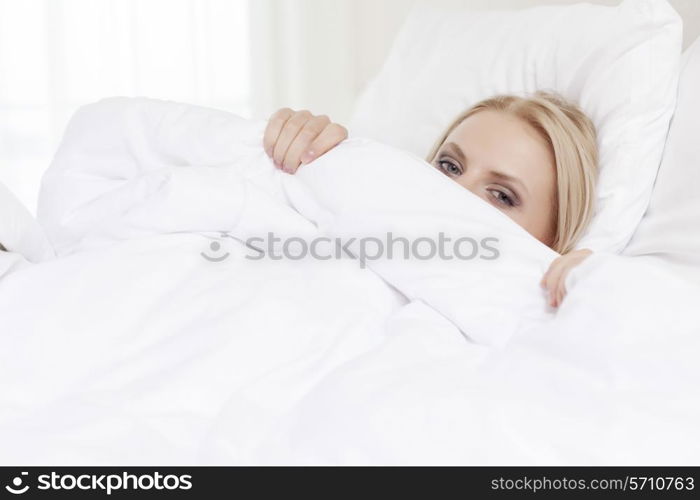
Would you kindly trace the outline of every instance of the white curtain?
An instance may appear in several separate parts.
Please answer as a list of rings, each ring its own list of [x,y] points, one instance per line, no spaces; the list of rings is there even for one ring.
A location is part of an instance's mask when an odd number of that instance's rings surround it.
[[[143,96],[181,101],[226,109],[248,117],[252,112],[250,2],[246,0],[0,0],[0,179],[33,210],[35,206],[40,176],[49,164],[67,122],[74,111],[81,105],[114,95]]]
[[[253,113],[264,116],[281,107],[307,108],[316,113],[328,114],[333,120],[343,123],[350,118],[356,99],[372,76],[379,70],[398,30],[415,0],[256,0],[251,3],[251,17],[253,27],[253,69],[256,84],[253,93]]]

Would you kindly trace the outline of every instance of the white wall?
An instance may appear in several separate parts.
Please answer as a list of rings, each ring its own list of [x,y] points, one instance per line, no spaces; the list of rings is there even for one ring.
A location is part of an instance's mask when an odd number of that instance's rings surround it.
[[[356,98],[364,86],[379,69],[391,46],[393,38],[412,7],[419,2],[477,9],[492,8],[521,8],[535,5],[575,3],[580,0],[255,0],[253,29],[256,65],[254,69],[254,115],[263,119],[278,107],[307,108],[316,113],[325,113],[338,122],[347,124]],[[700,0],[669,0],[685,20],[685,46],[689,45],[700,33]],[[594,3],[615,5],[619,0],[590,0]]]

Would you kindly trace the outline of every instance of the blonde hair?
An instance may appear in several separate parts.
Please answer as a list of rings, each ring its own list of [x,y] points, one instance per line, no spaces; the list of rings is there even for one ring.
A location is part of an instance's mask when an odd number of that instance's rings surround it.
[[[500,111],[518,117],[534,128],[549,145],[555,159],[557,184],[556,195],[556,226],[555,237],[552,248],[559,253],[566,253],[573,249],[590,221],[594,209],[595,191],[598,169],[598,153],[595,127],[589,118],[576,106],[554,93],[540,91],[529,97],[522,97],[510,95],[500,95],[481,101],[458,116],[438,139],[428,156],[427,161],[432,163],[441,146],[452,131],[465,119],[481,111],[488,110]]]

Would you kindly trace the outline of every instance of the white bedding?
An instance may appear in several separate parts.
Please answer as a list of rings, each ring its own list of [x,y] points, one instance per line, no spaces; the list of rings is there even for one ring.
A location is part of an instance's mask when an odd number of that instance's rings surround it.
[[[109,99],[82,109],[74,118],[44,182],[39,213],[59,258],[10,272],[0,279],[0,443],[0,464],[383,463],[549,463],[554,464],[697,463],[700,458],[700,402],[694,391],[700,381],[700,316],[695,306],[700,290],[653,259],[596,254],[571,275],[569,295],[559,313],[547,309],[537,281],[555,255],[503,215],[409,155],[362,139],[353,139],[291,177],[272,168],[260,145],[262,126],[219,111],[145,99]],[[244,238],[273,230],[279,236],[378,234],[388,228],[418,236],[435,227],[450,234],[496,235],[502,247],[498,260],[405,262],[385,259],[367,260],[363,268],[354,260],[249,260]],[[205,259],[227,254],[220,263]]]

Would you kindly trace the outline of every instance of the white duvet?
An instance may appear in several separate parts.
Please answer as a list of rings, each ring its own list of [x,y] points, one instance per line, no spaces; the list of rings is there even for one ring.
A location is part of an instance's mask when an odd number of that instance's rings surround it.
[[[538,281],[556,254],[531,237],[507,217],[411,155],[361,138],[351,139],[291,177],[273,168],[261,147],[263,125],[222,112],[162,101],[113,98],[82,108],[72,120],[43,185],[38,216],[56,250],[57,258],[11,271],[0,278],[0,464],[337,464],[447,463],[452,464],[696,464],[700,459],[700,363],[700,312],[696,309],[700,290],[652,259],[595,254],[569,276],[569,295],[558,312],[548,309]],[[444,236],[497,239],[499,258],[462,260],[357,257],[363,252],[356,240],[342,259],[251,259],[250,239],[268,234],[310,242],[321,237],[343,239],[378,237],[388,232],[409,238]]]

